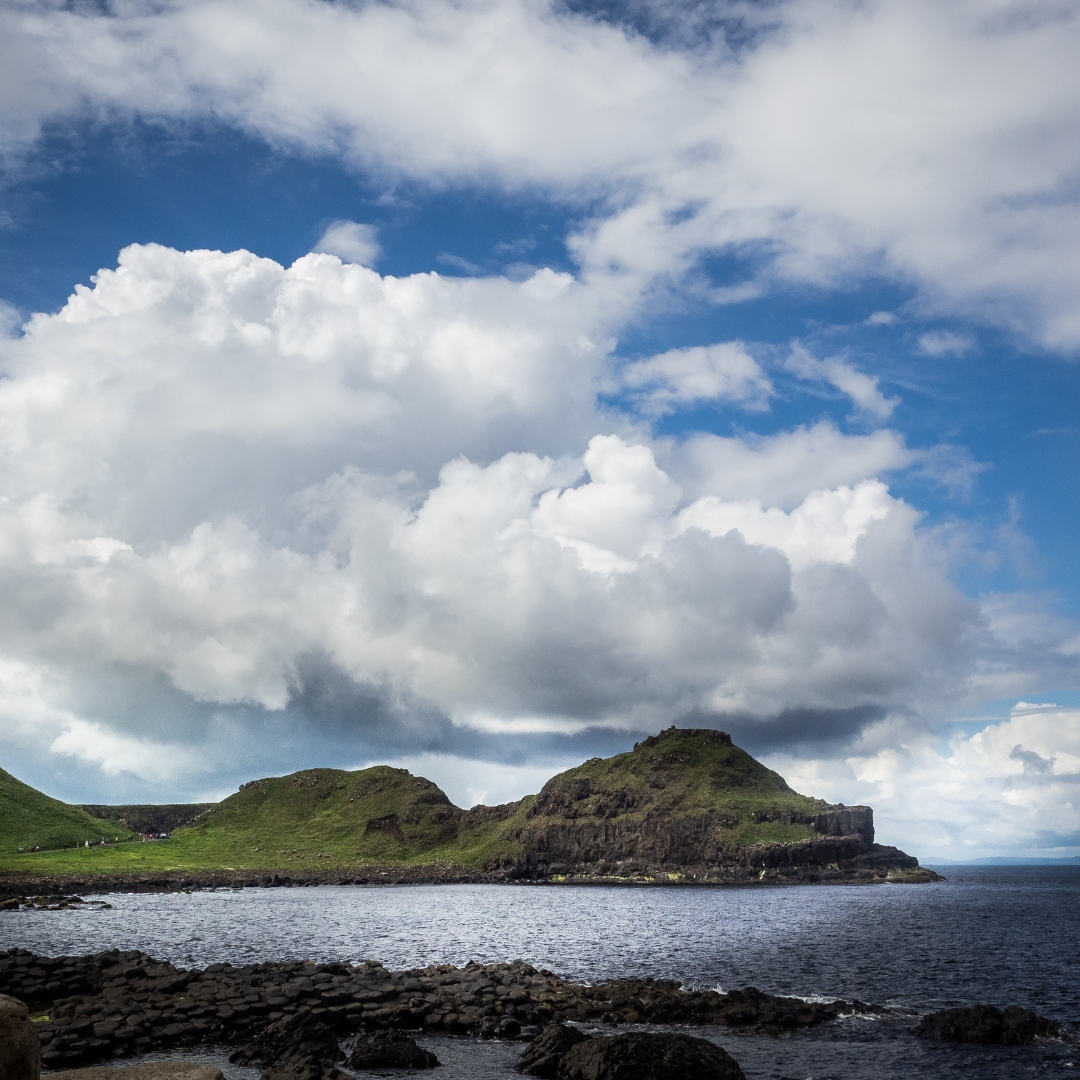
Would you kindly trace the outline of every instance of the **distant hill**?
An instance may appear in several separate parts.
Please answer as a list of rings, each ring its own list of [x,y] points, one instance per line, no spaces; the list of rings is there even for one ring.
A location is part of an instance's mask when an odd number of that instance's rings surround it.
[[[120,849],[35,855],[0,860],[0,870],[52,873],[155,873],[189,871],[251,872],[311,880],[366,880],[367,871],[409,870],[409,879],[577,881],[692,882],[929,880],[934,877],[903,852],[875,844],[871,808],[834,805],[801,794],[717,730],[671,728],[614,757],[588,761],[551,779],[538,794],[501,806],[458,809],[434,783],[401,769],[380,766],[353,772],[322,768],[253,781],[220,803],[211,805],[166,841]]]
[[[0,852],[8,853],[33,847],[48,849],[74,847],[76,843],[120,836],[127,839],[132,833],[117,821],[93,817],[80,808],[52,799],[0,769]]]

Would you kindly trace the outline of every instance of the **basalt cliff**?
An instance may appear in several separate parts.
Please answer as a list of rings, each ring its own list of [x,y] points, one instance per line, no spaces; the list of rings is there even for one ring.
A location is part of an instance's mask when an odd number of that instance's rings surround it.
[[[433,782],[385,765],[353,772],[321,768],[252,782],[219,804],[191,808],[196,817],[166,840],[0,857],[0,893],[28,895],[35,889],[170,888],[218,884],[287,884],[311,882],[494,881],[528,883],[710,883],[921,882],[937,878],[910,855],[874,842],[873,812],[869,807],[835,805],[801,794],[717,730],[671,728],[610,759],[595,758],[552,778],[538,794],[501,806],[456,807]]]
[[[932,877],[911,855],[874,843],[873,811],[870,807],[833,805],[794,792],[780,776],[737,747],[726,733],[712,730],[671,728],[636,745],[632,752],[607,759],[593,759],[550,780],[535,798],[482,812],[506,814],[501,835],[520,847],[501,864],[508,873],[524,879],[565,880],[681,881],[707,883],[922,880]]]

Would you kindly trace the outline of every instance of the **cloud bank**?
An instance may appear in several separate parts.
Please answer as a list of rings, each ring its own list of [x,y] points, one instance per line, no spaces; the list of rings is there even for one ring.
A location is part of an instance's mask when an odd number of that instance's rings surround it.
[[[634,390],[727,399],[734,407],[761,408],[768,378],[737,342],[617,365],[604,346],[605,301],[567,276],[541,270],[525,281],[442,278],[432,273],[397,280],[329,255],[306,255],[290,268],[241,252],[129,248],[57,314],[36,316],[0,349],[0,578],[8,601],[0,631],[8,737],[147,782],[204,787],[221,781],[209,759],[280,764],[236,748],[268,731],[305,733],[320,747],[338,740],[338,757],[423,753],[502,761],[567,754],[566,736],[624,732],[624,739],[678,719],[704,716],[766,742],[828,739],[889,716],[919,729],[943,709],[1014,687],[1075,657],[1075,631],[1067,624],[1031,643],[1006,597],[994,609],[963,596],[950,582],[934,533],[876,475],[919,458],[891,431],[847,437],[828,424],[761,440],[706,436],[674,444],[600,403],[621,378]]]

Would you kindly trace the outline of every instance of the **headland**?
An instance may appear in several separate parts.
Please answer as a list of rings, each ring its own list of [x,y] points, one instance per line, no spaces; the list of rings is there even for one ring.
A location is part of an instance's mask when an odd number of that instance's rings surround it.
[[[133,842],[0,854],[0,896],[248,885],[494,882],[529,884],[709,884],[916,883],[938,879],[912,856],[875,842],[873,812],[870,807],[833,804],[795,792],[783,779],[714,729],[668,729],[613,757],[591,759],[552,778],[539,793],[509,804],[460,809],[431,781],[385,765],[354,772],[319,768],[253,781],[219,804],[139,809],[142,820],[179,820],[190,809],[193,818],[162,841]],[[133,807],[92,807],[114,822]]]

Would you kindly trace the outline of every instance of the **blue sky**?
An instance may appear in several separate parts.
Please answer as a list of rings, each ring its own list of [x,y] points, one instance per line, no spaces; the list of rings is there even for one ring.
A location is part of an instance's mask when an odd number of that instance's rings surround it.
[[[1066,6],[962,2],[574,9],[507,0],[439,6],[273,2],[261,17],[239,0],[57,7],[3,4],[9,121],[0,130],[0,293],[9,333],[2,347],[8,611],[0,641],[0,753],[7,768],[62,797],[91,801],[215,797],[251,776],[317,764],[401,763],[442,783],[460,803],[518,797],[563,767],[673,722],[725,727],[809,793],[877,806],[883,837],[930,855],[1073,854],[1080,850],[1080,598],[1073,555],[1080,516],[1080,320],[1076,247],[1080,84],[1068,60],[1080,22]]]

